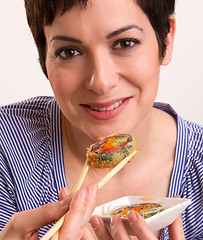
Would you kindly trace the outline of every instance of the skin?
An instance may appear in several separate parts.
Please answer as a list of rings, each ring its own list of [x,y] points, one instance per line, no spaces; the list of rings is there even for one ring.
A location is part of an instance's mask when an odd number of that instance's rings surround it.
[[[175,21],[173,17],[170,18],[171,30],[166,39],[167,47],[165,59],[159,59],[159,49],[155,33],[147,17],[133,0],[92,0],[85,9],[78,6],[60,16],[56,17],[52,24],[44,28],[47,45],[46,52],[46,65],[49,81],[61,110],[61,121],[63,140],[63,150],[66,178],[70,192],[73,188],[84,162],[87,147],[94,142],[101,136],[109,135],[114,132],[127,133],[133,135],[137,142],[138,153],[135,158],[110,180],[99,192],[97,198],[92,199],[89,194],[91,204],[82,205],[82,210],[79,205],[82,200],[81,196],[73,200],[74,213],[67,216],[60,233],[60,239],[80,239],[81,235],[83,240],[104,239],[156,239],[160,236],[160,232],[152,233],[139,215],[133,213],[129,213],[129,220],[137,238],[128,235],[120,220],[115,217],[111,221],[112,235],[107,231],[102,220],[97,217],[91,219],[92,228],[88,223],[94,204],[98,205],[125,195],[167,196],[169,188],[175,153],[177,127],[174,119],[167,114],[153,107],[159,84],[160,65],[167,65],[171,59],[175,30]],[[84,182],[84,186],[97,182],[106,174],[106,170],[90,168]],[[177,220],[169,229],[171,239],[184,239],[181,220]],[[119,100],[124,100],[118,109],[101,113],[91,110],[89,106],[99,108],[108,107]],[[36,222],[30,224],[29,232],[21,228],[22,237],[31,232],[35,234],[40,225]],[[16,214],[19,220],[23,216],[25,220],[30,218],[30,212]],[[14,221],[10,221],[4,231],[8,234],[8,229],[12,229]],[[49,220],[44,216],[43,224],[55,220],[53,215]],[[73,227],[76,237],[69,232]],[[62,209],[59,215],[55,214],[56,219],[62,215]],[[27,238],[18,239],[32,239],[30,234]]]
[[[60,202],[50,203],[38,208],[14,214],[3,230],[0,234],[0,240],[39,240],[38,231],[39,228],[54,222],[64,215],[67,211],[67,216],[65,220],[65,226],[67,227],[61,229],[60,239],[72,240],[76,239],[80,239],[85,227],[89,220],[92,214],[95,207],[96,199],[98,191],[98,186],[95,184],[93,184],[84,189],[79,190],[74,196],[71,201],[68,190],[65,188],[61,190],[59,195],[60,199]]]
[[[59,196],[61,202],[50,203],[38,208],[14,214],[14,215],[0,234],[0,240],[35,240],[39,239],[38,233],[38,229],[43,226],[55,221],[60,218],[63,214],[67,212],[65,221],[59,234],[60,240],[96,239],[96,235],[84,228],[88,223],[94,209],[98,192],[98,187],[95,183],[84,189],[79,190],[71,200],[68,189],[64,188],[61,190]],[[130,222],[135,232],[139,238],[144,240],[151,239],[149,240],[156,239],[152,233],[150,232],[143,219],[139,214],[132,212],[129,215]],[[91,222],[99,239],[113,239],[105,227],[104,223],[95,215],[91,220]],[[181,230],[182,222],[180,217],[169,226],[170,240],[183,240],[184,236]],[[123,228],[124,233],[117,230],[123,227],[120,218],[116,219],[112,219],[111,224],[112,229],[115,239],[130,239]]]

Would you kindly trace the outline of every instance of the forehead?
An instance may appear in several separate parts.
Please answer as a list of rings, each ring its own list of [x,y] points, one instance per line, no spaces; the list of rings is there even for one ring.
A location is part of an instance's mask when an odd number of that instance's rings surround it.
[[[84,7],[79,4],[75,5],[72,9],[59,16],[60,15],[56,16],[54,20],[50,26],[56,30],[67,28],[70,30],[74,27],[74,31],[81,30],[86,30],[89,28],[95,29],[95,30],[101,26],[110,28],[115,26],[119,24],[119,25],[134,24],[138,23],[143,26],[149,23],[148,19],[144,12],[140,8],[137,4],[135,0],[92,0],[87,2],[87,5]]]

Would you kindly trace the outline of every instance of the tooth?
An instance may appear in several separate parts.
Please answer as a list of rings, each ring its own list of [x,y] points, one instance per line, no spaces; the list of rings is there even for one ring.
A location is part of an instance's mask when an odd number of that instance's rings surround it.
[[[111,106],[107,107],[106,108],[107,112],[109,110],[113,110],[114,108],[112,104]]]
[[[123,101],[121,100],[117,102],[110,106],[101,108],[94,107],[90,106],[90,109],[94,111],[102,112],[112,110],[115,108],[116,108],[121,105]]]
[[[104,107],[102,108],[97,109],[101,112],[105,111],[107,109]]]
[[[120,105],[119,102],[115,102],[117,103],[113,104],[113,108],[116,108]]]

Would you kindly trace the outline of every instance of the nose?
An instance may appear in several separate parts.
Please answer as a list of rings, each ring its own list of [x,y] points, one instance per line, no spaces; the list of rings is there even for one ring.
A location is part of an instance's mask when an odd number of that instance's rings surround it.
[[[116,71],[115,65],[113,61],[110,56],[103,57],[105,56],[101,55],[100,56],[100,57],[95,58],[92,62],[92,66],[88,81],[87,82],[87,89],[91,91],[92,91],[98,95],[102,95],[106,94],[119,83],[119,76]]]

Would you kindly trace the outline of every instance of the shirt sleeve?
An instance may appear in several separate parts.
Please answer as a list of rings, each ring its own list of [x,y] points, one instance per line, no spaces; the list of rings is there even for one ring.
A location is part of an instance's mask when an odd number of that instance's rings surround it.
[[[0,151],[0,231],[2,231],[2,230],[14,213],[16,213],[15,199],[14,194],[14,187],[12,181],[12,177],[11,172],[4,156],[1,150]]]

